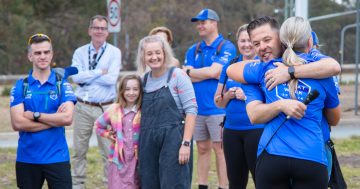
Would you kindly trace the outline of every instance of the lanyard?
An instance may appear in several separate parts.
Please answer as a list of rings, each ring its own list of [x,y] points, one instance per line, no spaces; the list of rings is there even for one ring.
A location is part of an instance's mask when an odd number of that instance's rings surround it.
[[[89,45],[88,52],[89,70],[91,70],[96,69],[94,68],[98,65],[97,64],[101,58],[105,51],[107,46],[107,44],[106,44],[101,53],[99,57],[99,58],[96,59],[96,56],[94,59],[96,60],[91,61],[91,57],[90,54],[91,56],[90,47],[92,45]],[[95,62],[93,65],[92,62],[95,61]]]

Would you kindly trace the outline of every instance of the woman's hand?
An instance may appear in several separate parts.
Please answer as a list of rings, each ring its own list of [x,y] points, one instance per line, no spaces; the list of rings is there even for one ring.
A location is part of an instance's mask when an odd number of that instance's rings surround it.
[[[181,146],[179,150],[179,164],[183,165],[184,164],[188,163],[190,159],[190,146],[186,146],[182,145]]]
[[[246,99],[246,98],[245,94],[241,88],[237,87],[236,87],[235,91],[235,95],[236,99],[245,101]]]
[[[116,131],[112,128],[111,128],[108,133],[107,138],[113,143],[117,142],[116,141]]]

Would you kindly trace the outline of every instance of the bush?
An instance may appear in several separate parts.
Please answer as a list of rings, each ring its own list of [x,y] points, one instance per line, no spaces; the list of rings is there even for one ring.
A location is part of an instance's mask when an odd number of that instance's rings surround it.
[[[10,96],[11,88],[12,87],[6,86],[5,86],[2,91],[1,95],[4,96]]]

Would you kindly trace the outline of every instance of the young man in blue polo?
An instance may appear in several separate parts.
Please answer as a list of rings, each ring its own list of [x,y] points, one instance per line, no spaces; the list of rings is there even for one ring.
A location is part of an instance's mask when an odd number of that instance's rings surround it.
[[[19,132],[19,138],[16,163],[16,174],[17,184],[18,188],[41,189],[45,179],[46,179],[49,188],[70,189],[72,186],[69,158],[69,152],[65,136],[65,131],[64,126],[71,125],[73,118],[73,112],[76,99],[71,86],[66,80],[51,70],[50,66],[53,56],[53,52],[51,40],[47,35],[41,34],[35,34],[29,38],[28,45],[28,59],[32,63],[33,67],[26,78],[17,81],[11,92],[10,103],[10,109],[11,123],[14,130]]]
[[[199,188],[208,188],[208,175],[210,167],[211,149],[214,149],[216,156],[216,164],[219,183],[219,188],[225,188],[227,185],[227,178],[225,160],[221,145],[222,137],[221,127],[219,126],[222,122],[226,110],[217,108],[213,100],[214,95],[216,91],[219,76],[223,66],[236,56],[236,47],[229,41],[225,39],[218,31],[218,23],[220,20],[218,15],[214,10],[208,9],[202,9],[197,16],[192,18],[191,21],[196,23],[196,28],[202,41],[196,43],[189,48],[186,54],[184,69],[191,79],[194,87],[198,106],[198,114],[195,127],[194,138],[196,140],[198,151],[198,180]]]

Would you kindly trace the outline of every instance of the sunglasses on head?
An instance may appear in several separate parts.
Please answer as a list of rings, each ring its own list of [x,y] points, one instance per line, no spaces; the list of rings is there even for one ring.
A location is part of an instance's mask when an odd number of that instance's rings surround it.
[[[49,41],[51,44],[51,40],[47,35],[39,33],[40,34],[35,34],[30,37],[29,36],[28,45],[32,45],[31,44],[40,42],[45,41]]]

